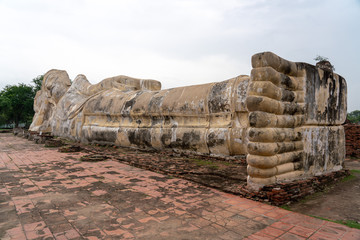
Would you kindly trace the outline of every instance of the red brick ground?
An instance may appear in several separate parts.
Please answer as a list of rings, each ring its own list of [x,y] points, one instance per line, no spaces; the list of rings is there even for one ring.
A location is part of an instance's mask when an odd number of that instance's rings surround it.
[[[182,179],[170,178],[160,174],[136,168],[111,160],[91,163],[79,161],[81,154],[67,153],[60,153],[55,149],[45,148],[23,139],[0,133],[0,239],[240,239],[244,238],[253,239],[360,239],[360,231],[337,224],[310,217],[214,190]]]

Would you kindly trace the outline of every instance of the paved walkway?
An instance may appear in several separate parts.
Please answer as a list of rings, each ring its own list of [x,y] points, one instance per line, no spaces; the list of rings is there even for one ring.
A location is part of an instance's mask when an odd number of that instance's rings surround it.
[[[360,231],[337,224],[310,217],[214,190],[191,182],[132,167],[115,161],[107,161],[90,163],[79,161],[81,154],[67,153],[60,153],[55,149],[47,148],[8,134],[0,134],[0,239],[192,239],[339,239],[360,239]]]

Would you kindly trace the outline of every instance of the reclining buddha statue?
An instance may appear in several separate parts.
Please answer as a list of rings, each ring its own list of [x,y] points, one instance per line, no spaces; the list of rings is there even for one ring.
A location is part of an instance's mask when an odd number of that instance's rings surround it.
[[[90,84],[84,75],[78,75],[72,83],[65,71],[51,70],[45,74],[41,89],[37,92],[34,104],[35,115],[29,130],[68,138],[86,143],[112,144],[125,147],[160,149],[168,148],[200,154],[220,156],[229,156],[246,155],[248,167],[248,185],[256,189],[262,186],[316,175],[341,169],[345,154],[344,128],[340,125],[346,120],[346,80],[330,70],[303,63],[287,61],[270,52],[266,52],[253,55],[251,76],[242,75],[225,81],[161,90],[161,82],[153,80],[139,79],[123,76],[108,78],[94,85]]]

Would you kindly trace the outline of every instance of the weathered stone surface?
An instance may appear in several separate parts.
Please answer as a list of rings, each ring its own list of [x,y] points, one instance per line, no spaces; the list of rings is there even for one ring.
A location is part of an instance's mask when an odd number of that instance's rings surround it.
[[[70,86],[71,82],[68,75],[66,71],[56,70],[51,70],[45,74],[42,84],[41,90],[37,92],[34,102],[34,109],[36,113],[34,116],[32,123],[30,127],[31,131],[46,132],[51,132],[51,125],[54,120],[54,115],[55,111],[58,107],[58,102],[64,95]]]
[[[248,143],[247,147],[248,151],[248,183],[254,188],[265,185],[318,175],[342,169],[342,165],[345,155],[345,145],[344,130],[341,125],[346,119],[346,82],[342,77],[332,72],[304,63],[296,63],[285,60],[271,53],[267,52],[254,55],[252,59],[253,69],[251,75],[251,81],[247,103],[249,114]]]
[[[95,85],[90,84],[84,75],[78,75],[72,85],[65,71],[51,70],[44,77],[42,89],[37,94],[34,106],[36,112],[30,130],[41,132],[50,132],[54,135],[73,139],[78,141],[117,145],[137,148],[158,149],[169,148],[188,152],[221,156],[238,155],[247,155],[248,167],[248,185],[256,189],[262,186],[325,173],[342,169],[345,152],[344,130],[341,124],[346,118],[346,82],[342,77],[332,72],[304,63],[296,63],[285,60],[270,52],[253,55],[252,60],[253,69],[250,76],[240,76],[220,82],[162,90],[160,82],[153,80],[144,80],[121,76],[106,79]]]

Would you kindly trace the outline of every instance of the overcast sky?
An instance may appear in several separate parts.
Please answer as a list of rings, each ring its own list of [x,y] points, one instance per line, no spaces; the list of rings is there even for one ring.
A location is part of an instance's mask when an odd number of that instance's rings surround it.
[[[168,88],[225,80],[243,74],[251,74],[251,55],[264,51],[271,51],[288,60],[315,64],[314,58],[318,55],[328,57],[338,73],[347,79],[348,86],[348,112],[360,108],[360,81],[358,73],[360,69],[360,0],[236,0],[100,0],[96,1],[76,0],[0,0],[0,89],[9,84],[30,83],[32,79],[52,69],[66,70],[72,80],[79,74],[85,74],[91,83],[96,83],[105,78],[117,75],[126,75],[139,78],[155,79],[162,82],[163,89]]]

